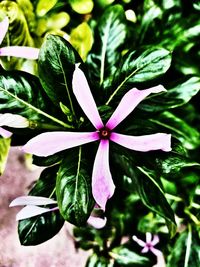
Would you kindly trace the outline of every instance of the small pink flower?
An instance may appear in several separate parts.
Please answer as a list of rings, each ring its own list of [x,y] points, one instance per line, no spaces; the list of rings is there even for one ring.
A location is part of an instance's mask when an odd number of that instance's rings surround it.
[[[143,152],[160,149],[164,151],[171,151],[171,134],[159,133],[141,136],[132,136],[116,133],[114,130],[134,109],[142,100],[152,93],[158,93],[166,90],[161,85],[145,90],[132,89],[125,94],[118,106],[106,124],[104,125],[99,114],[97,107],[90,90],[88,83],[84,74],[77,63],[75,69],[73,76],[72,85],[74,94],[78,102],[85,114],[93,125],[96,131],[90,132],[48,132],[40,134],[32,139],[22,148],[24,152],[40,156],[48,156],[66,149],[78,146],[95,141],[99,141],[99,147],[94,161],[94,165],[92,175],[92,190],[93,196],[97,204],[104,210],[108,199],[111,198],[114,193],[115,187],[112,178],[109,165],[109,145],[110,141],[114,142],[129,149]]]
[[[163,253],[159,250],[154,248],[154,247],[158,242],[159,244],[159,239],[158,235],[154,235],[152,240],[152,234],[148,232],[146,234],[146,242],[140,239],[138,239],[135,235],[131,238],[136,242],[142,247],[144,248],[142,249],[141,253],[148,253],[146,252],[151,251],[154,255],[158,256]]]
[[[38,58],[39,50],[38,48],[29,47],[23,46],[11,46],[7,47],[4,47],[0,48],[0,56],[11,56],[23,58],[28,59],[33,59],[33,60]],[[3,41],[4,37],[5,37],[8,30],[9,24],[9,22],[8,17],[5,17],[3,21],[0,22],[0,46]]]

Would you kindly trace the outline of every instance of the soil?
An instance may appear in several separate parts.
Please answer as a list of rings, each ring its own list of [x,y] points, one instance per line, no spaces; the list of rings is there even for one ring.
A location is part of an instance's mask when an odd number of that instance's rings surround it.
[[[72,232],[72,225],[66,223],[59,233],[54,237],[48,241],[38,246],[21,246],[18,238],[17,229],[17,223],[15,219],[16,213],[21,209],[17,207],[13,208],[9,208],[9,203],[15,198],[22,195],[27,195],[29,186],[38,178],[42,168],[37,167],[32,170],[28,169],[26,166],[23,153],[17,148],[11,148],[5,172],[0,178],[0,267],[84,267],[89,253],[87,252],[75,249],[73,240],[70,233]]]

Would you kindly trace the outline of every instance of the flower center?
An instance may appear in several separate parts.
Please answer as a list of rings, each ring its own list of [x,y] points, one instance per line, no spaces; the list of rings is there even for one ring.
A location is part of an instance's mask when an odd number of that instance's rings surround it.
[[[105,128],[100,129],[99,131],[99,135],[100,139],[109,139],[111,133],[110,130],[104,127]]]

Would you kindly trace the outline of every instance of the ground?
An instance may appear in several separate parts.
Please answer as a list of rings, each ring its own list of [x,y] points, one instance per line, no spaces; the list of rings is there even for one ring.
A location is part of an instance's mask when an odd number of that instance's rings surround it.
[[[74,248],[74,244],[70,234],[72,230],[72,226],[66,223],[60,232],[52,239],[38,246],[25,247],[20,245],[17,233],[17,223],[15,219],[16,214],[19,209],[18,207],[14,208],[9,208],[9,203],[16,197],[27,194],[29,186],[34,180],[38,178],[41,169],[37,168],[33,170],[29,170],[24,163],[24,154],[17,148],[11,148],[9,155],[7,165],[5,172],[0,178],[0,267],[84,267],[89,253],[80,250],[78,251]]]

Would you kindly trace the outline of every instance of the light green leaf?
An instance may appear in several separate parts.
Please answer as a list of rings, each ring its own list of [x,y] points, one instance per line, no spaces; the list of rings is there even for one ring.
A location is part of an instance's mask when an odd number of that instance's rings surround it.
[[[80,14],[87,14],[91,12],[93,8],[94,5],[92,0],[69,0],[69,2],[71,6],[74,11]]]
[[[77,27],[71,31],[70,38],[70,42],[73,46],[76,49],[83,60],[84,62],[86,59],[88,54],[92,47],[93,41],[93,34],[89,26],[86,22],[83,22]]]
[[[6,164],[9,150],[10,146],[11,140],[10,138],[0,138],[0,175],[2,175],[5,169]]]

